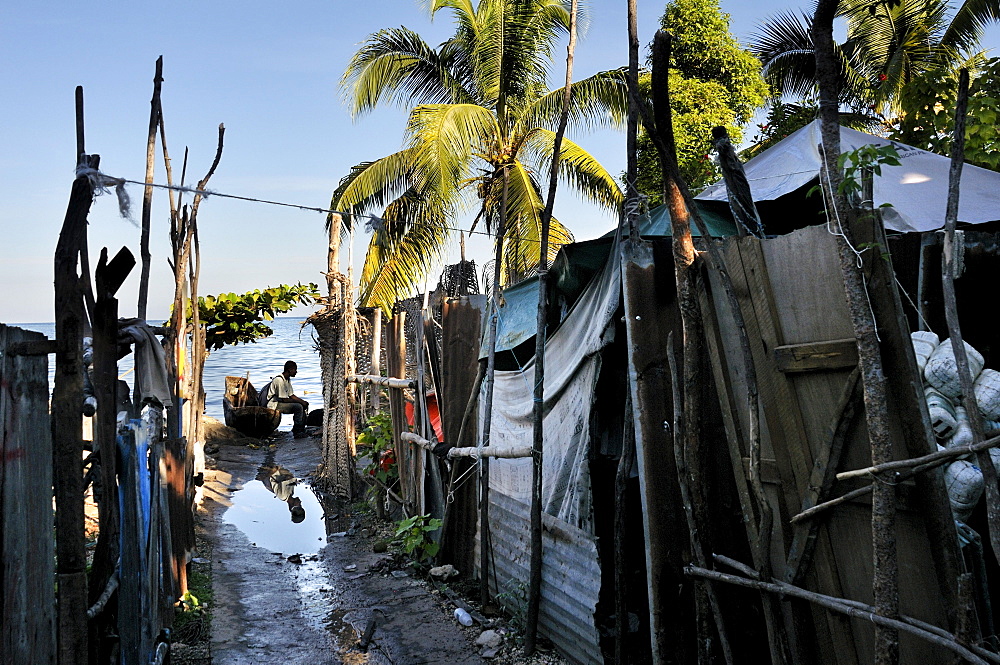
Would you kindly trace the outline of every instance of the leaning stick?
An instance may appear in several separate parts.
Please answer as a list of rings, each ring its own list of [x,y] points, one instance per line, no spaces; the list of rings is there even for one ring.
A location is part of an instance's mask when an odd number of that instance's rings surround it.
[[[959,644],[952,635],[944,635],[913,624],[916,620],[902,617],[898,619],[888,618],[876,613],[876,608],[853,601],[821,594],[775,580],[766,582],[688,565],[684,571],[686,575],[727,583],[777,594],[781,596],[789,596],[808,601],[825,608],[855,618],[867,620],[885,628],[907,633],[949,650],[961,657],[967,662],[985,665],[990,662],[1000,663],[1000,656],[975,647]]]
[[[896,460],[864,468],[838,473],[836,477],[838,481],[900,469],[907,469],[935,462],[941,462],[1000,446],[1000,436],[995,436],[979,443],[957,448],[951,448],[934,452],[920,457],[901,460]]]

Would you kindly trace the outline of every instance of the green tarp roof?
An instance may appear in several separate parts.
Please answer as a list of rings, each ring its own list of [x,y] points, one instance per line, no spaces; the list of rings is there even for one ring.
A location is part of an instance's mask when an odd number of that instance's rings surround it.
[[[551,274],[555,289],[571,302],[575,300],[608,259],[614,240],[616,229],[612,230],[600,238],[569,244],[561,249],[552,265]],[[498,318],[497,339],[497,351],[510,350],[530,339],[535,335],[537,328],[538,285],[536,279],[530,278],[503,290]],[[660,206],[639,218],[640,235],[645,238],[667,237],[671,235],[670,216],[665,206]],[[717,208],[711,203],[706,205],[696,201],[696,205],[712,235],[716,237],[736,235],[736,228],[733,222],[717,212]],[[488,354],[488,335],[484,334],[480,355],[481,359]],[[701,236],[700,231],[692,229],[693,236]]]

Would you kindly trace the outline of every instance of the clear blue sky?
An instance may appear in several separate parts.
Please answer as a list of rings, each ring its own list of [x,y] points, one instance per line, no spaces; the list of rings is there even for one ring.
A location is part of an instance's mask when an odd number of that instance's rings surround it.
[[[330,1],[302,0],[283,7],[258,0],[203,2],[85,4],[47,1],[6,3],[0,9],[0,183],[0,323],[52,321],[52,256],[72,182],[75,157],[74,88],[81,84],[86,94],[86,150],[101,155],[101,169],[110,175],[142,181],[154,62],[164,56],[163,105],[168,144],[177,175],[185,147],[190,147],[189,183],[203,176],[214,155],[218,123],[227,126],[223,159],[208,188],[222,192],[325,208],[336,183],[354,164],[399,150],[406,115],[397,109],[382,110],[353,121],[340,100],[338,81],[350,56],[367,35],[383,27],[406,25],[435,45],[451,33],[446,11],[433,24],[418,0]],[[199,217],[203,263],[200,292],[243,291],[281,283],[320,281],[325,264],[324,218],[320,214],[211,197],[202,204]],[[625,0],[591,0],[591,26],[578,45],[575,79],[627,63]],[[172,297],[172,279],[168,266],[168,218],[165,192],[154,194],[150,319],[165,317]],[[138,257],[139,229],[119,217],[113,196],[96,199],[89,221],[92,265],[104,245],[112,255],[124,244]],[[777,0],[722,0],[723,9],[732,15],[734,33],[744,42],[760,19],[781,9],[810,8],[812,3]],[[613,219],[570,198],[562,188],[555,213],[583,240],[611,229]],[[625,168],[624,136],[609,132],[576,138],[616,174]],[[639,0],[640,41],[649,43],[665,3]],[[119,292],[122,316],[135,315],[138,268]],[[489,244],[480,240],[469,247],[481,264]],[[134,216],[138,221],[142,189],[133,185]],[[564,64],[560,59],[553,68],[553,81],[562,81]],[[358,237],[354,251],[363,254],[367,239]],[[159,165],[156,182],[166,181]],[[449,261],[457,260],[457,241]]]

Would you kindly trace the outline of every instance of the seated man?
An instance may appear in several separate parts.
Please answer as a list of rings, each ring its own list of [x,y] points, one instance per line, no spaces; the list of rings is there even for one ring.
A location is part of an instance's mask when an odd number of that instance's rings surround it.
[[[293,432],[297,438],[305,435],[305,422],[309,406],[308,402],[295,395],[292,387],[291,378],[297,375],[297,364],[293,361],[287,361],[284,365],[283,372],[273,378],[267,388],[267,406],[283,413],[291,413],[294,419]]]

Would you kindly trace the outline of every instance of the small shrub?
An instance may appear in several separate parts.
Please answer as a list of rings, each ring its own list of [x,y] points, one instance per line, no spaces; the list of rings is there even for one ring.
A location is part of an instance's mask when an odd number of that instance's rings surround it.
[[[419,562],[431,559],[436,555],[440,545],[431,539],[431,534],[441,528],[442,520],[435,518],[431,518],[429,514],[415,515],[397,522],[395,537],[400,540],[403,551]]]

